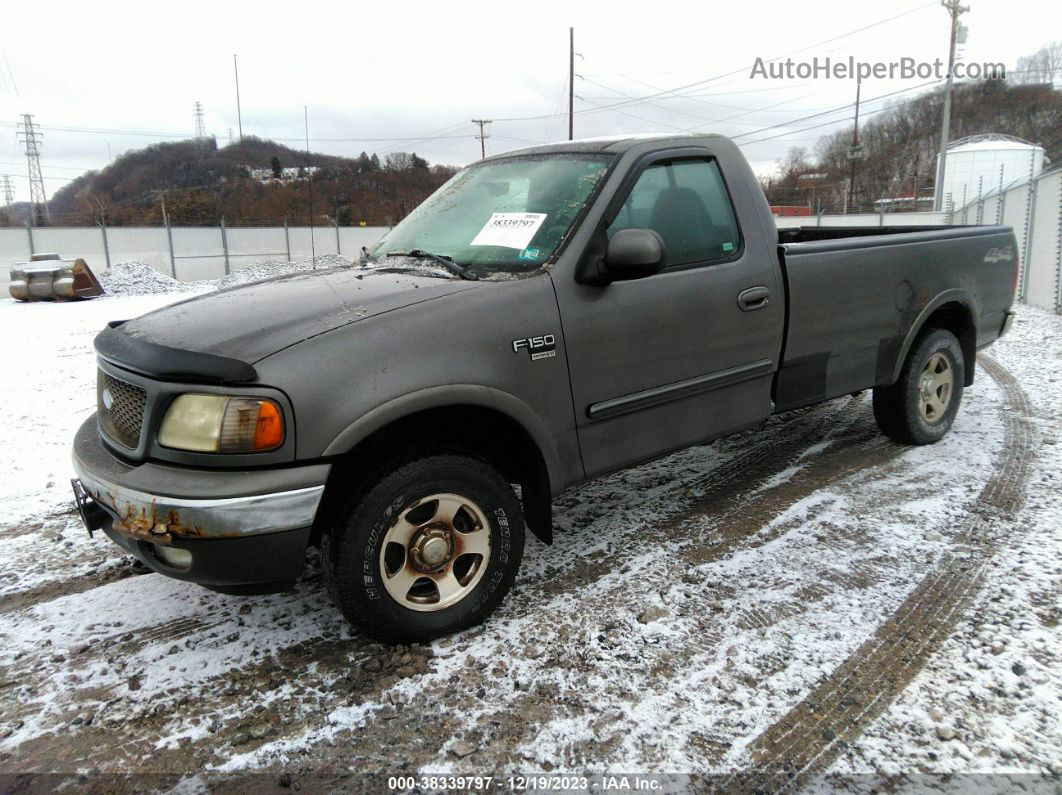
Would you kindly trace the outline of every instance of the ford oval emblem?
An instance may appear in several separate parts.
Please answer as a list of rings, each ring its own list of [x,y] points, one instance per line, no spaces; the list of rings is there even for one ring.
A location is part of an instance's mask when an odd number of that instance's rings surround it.
[[[113,403],[113,397],[109,389],[104,389],[101,396],[104,407],[109,411],[111,410]]]

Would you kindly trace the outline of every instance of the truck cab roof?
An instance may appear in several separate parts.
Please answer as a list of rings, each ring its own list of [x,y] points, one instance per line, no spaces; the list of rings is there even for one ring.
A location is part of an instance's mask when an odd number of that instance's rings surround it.
[[[713,140],[728,141],[727,137],[716,134],[698,134],[676,133],[671,134],[649,133],[630,133],[610,136],[592,137],[557,142],[510,151],[485,158],[482,162],[529,155],[575,152],[583,153],[590,152],[610,152],[620,154],[638,145],[655,142],[673,144],[704,142]]]

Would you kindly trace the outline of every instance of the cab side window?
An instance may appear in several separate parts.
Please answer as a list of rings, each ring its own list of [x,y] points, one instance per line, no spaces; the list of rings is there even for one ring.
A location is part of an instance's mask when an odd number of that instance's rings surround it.
[[[665,266],[685,265],[731,258],[740,248],[740,234],[731,202],[717,164],[714,160],[684,160],[651,165],[643,172],[629,194],[622,208],[608,229],[609,236],[624,228],[647,228],[658,232],[665,243]]]

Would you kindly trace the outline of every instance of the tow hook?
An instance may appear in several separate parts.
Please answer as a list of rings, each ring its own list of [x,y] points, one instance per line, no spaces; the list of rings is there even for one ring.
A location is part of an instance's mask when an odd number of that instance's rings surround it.
[[[95,531],[103,528],[108,516],[106,512],[88,493],[79,479],[73,478],[71,484],[79,513],[91,539]]]

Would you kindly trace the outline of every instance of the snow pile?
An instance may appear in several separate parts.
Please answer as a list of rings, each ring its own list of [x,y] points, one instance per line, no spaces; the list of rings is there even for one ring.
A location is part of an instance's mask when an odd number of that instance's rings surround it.
[[[108,294],[115,295],[152,295],[188,291],[191,286],[159,272],[147,264],[137,261],[115,263],[98,278]]]
[[[270,262],[256,264],[232,273],[209,283],[221,289],[257,282],[287,274],[316,269],[351,266],[352,262],[349,258],[334,254],[325,254],[313,258],[292,262]]]
[[[117,296],[138,295],[154,295],[183,292],[222,289],[258,282],[286,274],[336,267],[348,267],[353,263],[349,258],[333,254],[327,254],[295,262],[265,262],[252,265],[214,280],[182,282],[172,278],[139,261],[117,263],[99,277],[108,294]]]

